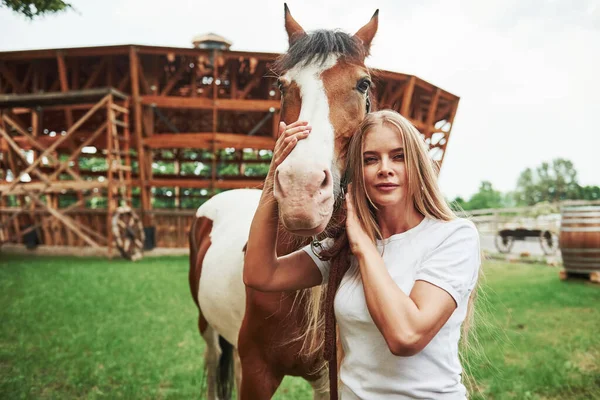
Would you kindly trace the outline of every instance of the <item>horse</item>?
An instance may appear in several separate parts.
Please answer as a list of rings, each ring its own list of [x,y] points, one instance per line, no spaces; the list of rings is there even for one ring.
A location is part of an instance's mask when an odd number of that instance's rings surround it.
[[[205,362],[208,399],[230,398],[234,381],[241,399],[271,399],[285,375],[303,377],[312,385],[315,399],[329,399],[329,383],[322,352],[301,355],[303,343],[297,339],[305,327],[310,296],[321,296],[321,287],[306,290],[301,293],[265,293],[245,287],[243,280],[244,252],[252,219],[262,197],[259,189],[236,189],[217,194],[198,208],[189,234],[190,254],[189,284],[193,299],[199,311],[198,328],[206,343]],[[284,5],[284,16],[290,49],[276,61],[275,69],[279,76],[278,83],[281,94],[281,120],[288,124],[298,120],[310,121],[312,134],[300,142],[275,172],[272,190],[279,209],[279,232],[277,250],[279,256],[291,253],[307,243],[333,223],[336,200],[342,191],[345,156],[349,140],[370,108],[371,79],[369,70],[364,63],[378,27],[378,9],[367,23],[353,35],[337,31],[318,31],[306,33]]]

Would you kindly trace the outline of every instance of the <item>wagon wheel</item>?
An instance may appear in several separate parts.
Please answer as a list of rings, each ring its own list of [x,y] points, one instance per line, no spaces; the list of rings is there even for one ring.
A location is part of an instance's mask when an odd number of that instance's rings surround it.
[[[555,253],[558,247],[559,243],[559,239],[557,235],[553,232],[546,230],[547,231],[542,231],[539,238],[541,247],[545,255],[551,255]]]
[[[117,208],[112,219],[112,230],[116,246],[124,258],[134,261],[142,258],[143,245],[145,238],[142,222],[134,211],[128,206]]]
[[[509,253],[511,250],[514,243],[514,240],[512,236],[505,235],[501,235],[500,232],[495,238],[495,245],[497,250],[501,253]]]

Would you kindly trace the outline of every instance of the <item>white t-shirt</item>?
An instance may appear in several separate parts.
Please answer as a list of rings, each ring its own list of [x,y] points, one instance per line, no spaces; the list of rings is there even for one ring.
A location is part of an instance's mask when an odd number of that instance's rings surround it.
[[[409,295],[416,280],[427,281],[441,288],[450,294],[458,306],[450,318],[426,347],[416,355],[408,357],[395,356],[390,351],[383,336],[374,323],[368,310],[361,278],[351,278],[348,274],[343,278],[335,298],[334,307],[342,344],[345,355],[340,369],[341,395],[342,400],[363,399],[462,399],[467,397],[466,390],[461,381],[462,368],[459,360],[458,347],[461,332],[460,327],[466,315],[468,298],[476,283],[480,264],[479,235],[473,223],[464,219],[458,219],[448,222],[425,218],[420,224],[405,232],[390,237],[377,243],[388,271],[400,289]],[[318,259],[308,245],[304,249],[315,262],[323,276],[323,282],[327,282],[330,262]],[[327,239],[322,244],[325,248],[332,244]],[[351,261],[356,266],[356,258]]]

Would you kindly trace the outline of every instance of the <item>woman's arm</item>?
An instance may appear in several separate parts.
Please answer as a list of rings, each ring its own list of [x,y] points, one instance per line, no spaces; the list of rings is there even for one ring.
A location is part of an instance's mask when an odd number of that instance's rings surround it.
[[[251,226],[245,255],[243,277],[246,286],[263,291],[279,291],[296,290],[319,285],[322,280],[321,273],[311,258],[304,251],[300,250],[283,257],[278,258],[276,252],[278,222],[278,207],[272,193],[273,178],[276,169],[290,153],[298,141],[304,139],[309,135],[310,129],[306,122],[299,121],[287,126],[281,121],[279,129],[279,137],[274,149],[273,158],[258,207],[253,219]]]
[[[421,351],[439,331],[455,310],[456,304],[452,296],[442,289],[425,281],[417,281],[408,297],[393,280],[375,246],[372,244],[356,255],[363,283],[367,305],[373,320],[385,339],[391,352],[398,356],[412,356]]]
[[[405,294],[392,279],[377,248],[364,231],[354,212],[352,201],[348,194],[346,202],[347,208],[347,232],[350,244],[351,250],[357,259],[363,283],[367,306],[373,320],[385,339],[391,352],[395,355],[402,356],[410,356],[418,353],[428,344],[450,317],[457,306],[453,297],[445,290],[428,282],[419,280],[415,282],[410,295]]]

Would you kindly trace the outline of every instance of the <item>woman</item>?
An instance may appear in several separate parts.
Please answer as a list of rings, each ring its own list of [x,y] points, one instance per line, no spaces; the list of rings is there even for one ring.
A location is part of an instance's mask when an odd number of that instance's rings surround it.
[[[350,264],[335,295],[334,308],[344,355],[340,371],[342,399],[466,399],[467,393],[461,379],[462,372],[458,352],[462,323],[470,312],[471,294],[476,286],[480,263],[479,235],[471,221],[456,218],[445,202],[437,184],[435,169],[419,132],[404,118],[394,111],[385,110],[369,114],[349,143],[347,176],[353,181],[346,196],[346,242],[326,240],[322,243],[325,250],[344,242],[353,255],[347,259]],[[247,285],[263,291],[282,291],[306,288],[326,283],[333,260],[325,261],[308,246],[289,255],[277,258],[274,250],[277,229],[274,219],[277,207],[267,189],[252,223],[245,260],[244,279]],[[310,129],[304,121],[286,126],[282,124],[272,163],[271,175],[298,142],[310,135]]]

